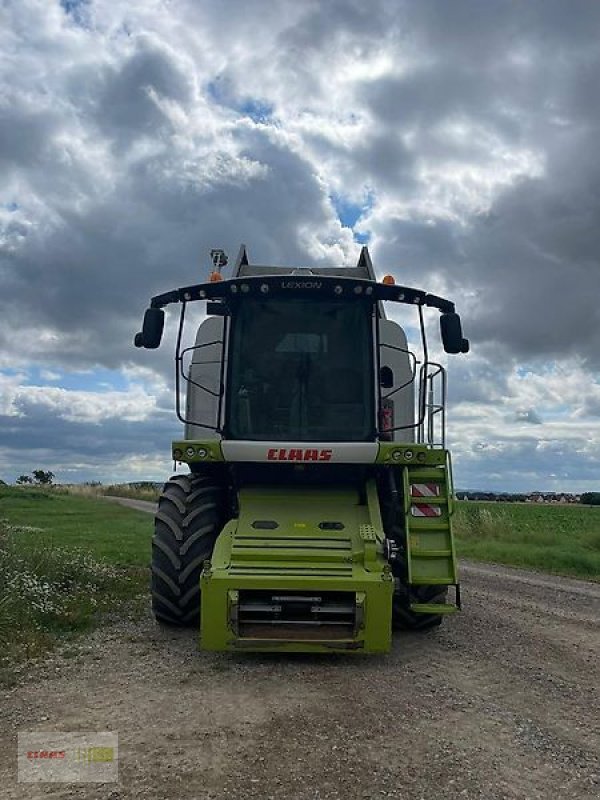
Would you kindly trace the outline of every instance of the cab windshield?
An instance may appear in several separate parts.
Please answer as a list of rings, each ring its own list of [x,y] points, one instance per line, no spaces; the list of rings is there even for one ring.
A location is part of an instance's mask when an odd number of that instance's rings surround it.
[[[227,401],[227,434],[229,438],[245,440],[280,441],[363,441],[375,438],[374,383],[371,305],[360,302],[321,302],[294,300],[264,302],[249,299],[240,304],[234,316],[230,347]]]

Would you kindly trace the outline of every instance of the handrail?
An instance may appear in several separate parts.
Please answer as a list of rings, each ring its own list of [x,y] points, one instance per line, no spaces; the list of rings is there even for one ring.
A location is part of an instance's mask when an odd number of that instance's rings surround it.
[[[418,427],[417,439],[419,443],[427,444],[433,447],[445,448],[445,417],[447,390],[446,371],[442,365],[436,362],[427,362],[421,366],[419,381],[419,402],[422,402],[423,414]],[[439,439],[436,435],[436,418],[439,414]],[[439,397],[436,401],[436,385],[438,388]]]

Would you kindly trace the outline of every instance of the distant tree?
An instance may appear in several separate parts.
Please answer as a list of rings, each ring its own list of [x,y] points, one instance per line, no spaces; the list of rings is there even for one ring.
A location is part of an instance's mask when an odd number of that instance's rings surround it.
[[[32,472],[33,478],[36,483],[43,485],[50,485],[55,477],[53,472],[39,469]]]
[[[600,505],[600,492],[586,492],[581,495],[581,503],[591,505]]]
[[[22,485],[27,484],[31,484],[33,483],[33,479],[32,477],[28,475],[22,474],[16,480],[16,484]]]

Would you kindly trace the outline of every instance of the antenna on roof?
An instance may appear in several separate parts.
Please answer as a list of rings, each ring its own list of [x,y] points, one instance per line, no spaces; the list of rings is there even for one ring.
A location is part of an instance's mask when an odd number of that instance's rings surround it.
[[[216,282],[222,280],[221,268],[225,267],[228,262],[228,258],[224,250],[220,249],[211,249],[210,254],[213,266],[213,270],[209,278],[210,282]]]

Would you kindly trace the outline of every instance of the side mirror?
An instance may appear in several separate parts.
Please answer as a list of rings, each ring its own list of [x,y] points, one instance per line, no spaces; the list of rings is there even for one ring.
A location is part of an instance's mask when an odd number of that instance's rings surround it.
[[[453,312],[449,312],[441,314],[440,321],[440,328],[442,341],[445,352],[451,354],[457,354],[463,352],[464,342],[468,348],[468,340],[463,339],[461,321],[459,315]]]
[[[144,315],[143,325],[141,334],[136,335],[134,342],[137,347],[141,346],[148,349],[155,349],[159,347],[161,340],[164,327],[164,310],[157,308],[148,308]]]
[[[394,383],[394,377],[392,369],[388,366],[385,366],[380,369],[380,386],[385,389],[389,389],[393,387]]]

